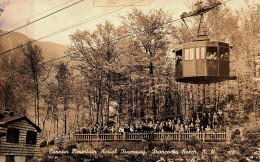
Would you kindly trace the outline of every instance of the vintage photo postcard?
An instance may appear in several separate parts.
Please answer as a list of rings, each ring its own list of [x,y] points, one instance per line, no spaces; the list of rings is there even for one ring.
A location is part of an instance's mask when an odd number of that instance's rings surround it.
[[[153,162],[239,162],[260,161],[260,0],[92,0],[0,0],[0,162],[29,162],[33,161],[54,162],[132,162],[136,161]]]

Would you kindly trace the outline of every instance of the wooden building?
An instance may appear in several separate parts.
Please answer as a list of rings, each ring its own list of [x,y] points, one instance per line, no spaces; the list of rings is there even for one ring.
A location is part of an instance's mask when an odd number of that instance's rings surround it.
[[[37,126],[30,120],[26,117],[16,117],[11,113],[5,113],[0,115],[0,162],[26,162],[31,161],[36,157],[38,156],[40,148],[39,145],[39,141],[41,129]]]

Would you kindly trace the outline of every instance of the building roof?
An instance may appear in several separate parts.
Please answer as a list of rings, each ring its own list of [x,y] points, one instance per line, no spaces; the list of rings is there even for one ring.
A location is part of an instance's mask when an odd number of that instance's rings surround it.
[[[21,120],[25,120],[26,121],[31,125],[38,131],[36,132],[41,132],[41,129],[29,119],[25,116],[23,117],[8,116],[6,117],[5,117],[1,119],[0,120],[0,126],[5,126],[5,127],[9,125],[10,124],[17,122]]]

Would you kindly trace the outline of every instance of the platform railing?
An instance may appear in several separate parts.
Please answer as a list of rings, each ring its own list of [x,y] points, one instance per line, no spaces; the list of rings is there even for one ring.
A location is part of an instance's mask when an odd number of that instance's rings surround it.
[[[163,141],[182,141],[197,140],[203,142],[226,142],[230,141],[230,138],[229,131],[224,131],[222,132],[217,132],[219,133],[211,132],[194,132],[178,133],[174,132],[174,133],[169,132],[151,133],[125,133],[127,132],[122,133],[118,133],[112,134],[114,133],[109,133],[83,134],[74,134],[74,140],[78,142],[83,142],[104,141],[140,141],[144,140]]]

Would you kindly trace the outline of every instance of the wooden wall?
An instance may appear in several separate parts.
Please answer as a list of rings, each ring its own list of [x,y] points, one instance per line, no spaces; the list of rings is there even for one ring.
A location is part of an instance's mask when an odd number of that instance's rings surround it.
[[[9,128],[14,128],[19,129],[19,142],[17,143],[12,143],[6,142],[6,136],[1,137],[0,140],[0,155],[10,155],[29,156],[36,156],[39,154],[40,146],[39,148],[40,135],[41,134],[37,133],[37,138],[36,145],[32,144],[26,144],[26,137],[27,131],[32,131],[37,132],[37,130],[25,120],[21,120],[14,123],[9,124],[8,127]],[[0,127],[0,133],[4,132],[6,133],[7,132],[7,128]]]

